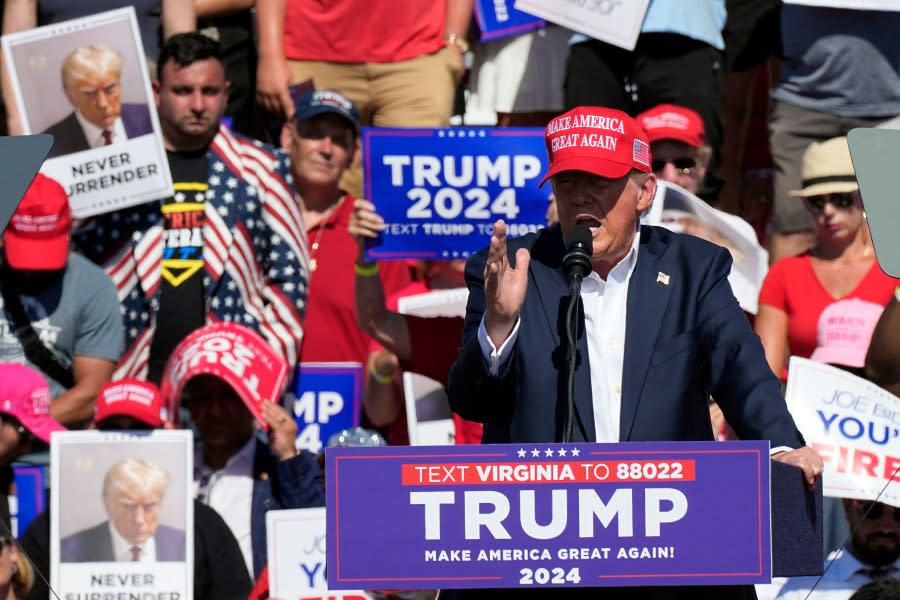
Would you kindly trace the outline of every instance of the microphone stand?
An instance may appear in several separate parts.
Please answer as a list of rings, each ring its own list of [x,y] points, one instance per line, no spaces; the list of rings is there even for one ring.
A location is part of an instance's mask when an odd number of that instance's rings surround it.
[[[575,415],[574,382],[577,359],[576,338],[578,323],[578,313],[577,308],[580,297],[580,291],[583,278],[592,271],[592,267],[590,250],[591,246],[591,235],[589,229],[582,225],[575,225],[567,233],[567,237],[571,242],[567,253],[563,258],[563,270],[568,275],[569,283],[570,303],[567,310],[566,319],[566,327],[567,349],[566,355],[567,383],[566,391],[567,397],[567,419],[564,434],[564,443],[571,443],[573,439]]]
[[[583,276],[578,271],[570,275],[569,290],[571,300],[567,310],[566,319],[566,327],[567,349],[566,354],[567,376],[567,385],[566,389],[567,399],[567,418],[564,442],[569,443],[573,442],[574,419],[575,412],[574,401],[574,380],[577,358],[577,352],[575,343],[577,328],[577,308]]]

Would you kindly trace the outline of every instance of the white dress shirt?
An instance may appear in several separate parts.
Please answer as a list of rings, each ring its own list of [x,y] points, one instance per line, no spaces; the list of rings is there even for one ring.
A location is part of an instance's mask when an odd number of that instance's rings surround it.
[[[828,569],[819,582],[810,596],[810,591],[819,578],[815,576],[790,578],[778,594],[777,599],[782,600],[804,600],[808,597],[812,600],[847,600],[859,588],[873,580],[867,572],[871,567],[862,563],[847,550],[843,549],[838,551],[840,555],[828,568],[828,564],[834,555],[830,556],[825,565]],[[889,567],[888,577],[900,578],[900,558]]]
[[[621,394],[627,314],[628,287],[637,262],[640,237],[639,230],[634,238],[630,251],[610,272],[605,282],[596,272],[591,272],[582,283],[581,296],[585,314],[585,332],[588,349],[596,442],[618,442],[620,433]],[[512,332],[498,349],[488,337],[483,318],[478,331],[478,340],[491,375],[497,375],[509,356],[507,349],[513,345],[517,336],[520,320],[516,322]]]
[[[135,545],[125,539],[116,529],[110,520],[108,523],[113,546],[113,554],[117,562],[133,562],[131,548]],[[141,550],[137,562],[146,563],[152,563],[156,562],[155,538],[151,537],[142,544],[136,544]]]
[[[104,128],[98,127],[94,124],[90,122],[79,112],[75,111],[76,118],[81,126],[90,148],[94,148],[103,147],[107,145],[103,134]],[[127,135],[121,119],[117,117],[114,123],[108,128],[112,134],[111,139],[112,144],[118,143],[127,140]]]
[[[195,451],[194,486],[194,497],[216,510],[222,517],[238,542],[251,578],[254,580],[251,532],[251,517],[253,482],[253,467],[255,456],[256,438],[251,436],[247,444],[228,460],[222,469],[215,471],[203,462],[202,447],[198,445]]]

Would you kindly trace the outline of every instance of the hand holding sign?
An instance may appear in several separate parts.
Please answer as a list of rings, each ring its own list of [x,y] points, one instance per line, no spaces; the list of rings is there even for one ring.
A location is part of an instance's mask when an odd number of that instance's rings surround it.
[[[528,281],[528,268],[530,261],[530,253],[525,249],[520,249],[515,253],[516,265],[512,266],[509,262],[506,233],[506,224],[502,219],[495,222],[484,272],[486,310],[485,315],[485,328],[494,345],[499,347],[510,334],[518,318],[519,312],[524,302]]]
[[[273,454],[281,460],[287,460],[296,456],[297,452],[294,445],[297,434],[297,425],[292,415],[281,406],[269,401],[261,403],[261,414],[269,426],[269,444]]]
[[[354,202],[354,209],[348,225],[348,231],[358,242],[362,247],[367,239],[375,239],[384,231],[386,226],[383,218],[376,212],[374,204],[365,199],[357,198]]]

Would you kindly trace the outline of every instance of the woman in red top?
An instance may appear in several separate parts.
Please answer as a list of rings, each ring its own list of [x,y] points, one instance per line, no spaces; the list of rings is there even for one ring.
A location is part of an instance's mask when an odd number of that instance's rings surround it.
[[[884,307],[892,297],[898,281],[883,273],[876,261],[853,169],[846,138],[841,137],[810,145],[803,159],[803,188],[791,194],[802,199],[816,222],[817,245],[804,255],[780,259],[773,265],[763,283],[759,299],[759,308],[754,327],[763,344],[768,362],[773,371],[785,380],[788,355],[809,358],[817,346],[817,334],[820,316],[828,306],[842,299],[856,298]],[[863,367],[862,363],[843,366]]]

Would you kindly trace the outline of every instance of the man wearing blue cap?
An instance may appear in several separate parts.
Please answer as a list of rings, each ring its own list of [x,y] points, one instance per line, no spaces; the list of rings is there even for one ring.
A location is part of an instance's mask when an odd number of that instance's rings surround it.
[[[293,182],[307,235],[310,263],[310,281],[304,337],[301,354],[305,362],[366,362],[370,340],[356,323],[353,288],[355,281],[353,266],[358,249],[357,243],[347,230],[353,207],[354,198],[340,189],[341,176],[358,154],[357,138],[359,113],[355,105],[341,93],[331,90],[308,91],[296,102],[294,116],[282,129],[281,144],[290,154]],[[410,283],[408,268],[403,263],[387,261],[382,265],[380,274],[388,295]]]

